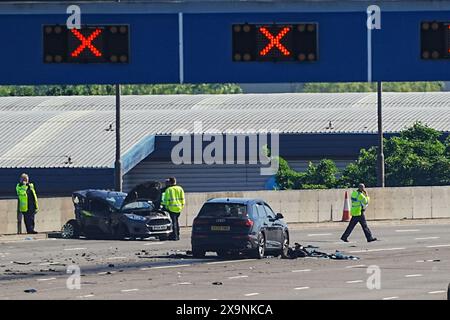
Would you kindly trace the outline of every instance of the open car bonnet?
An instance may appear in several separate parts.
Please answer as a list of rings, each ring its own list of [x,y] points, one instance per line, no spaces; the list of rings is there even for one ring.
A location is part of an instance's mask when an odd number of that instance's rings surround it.
[[[143,183],[136,186],[128,193],[122,205],[122,209],[126,205],[133,202],[145,200],[150,201],[158,208],[161,202],[162,192],[162,188],[163,186],[161,182],[157,181],[149,181],[144,183]]]

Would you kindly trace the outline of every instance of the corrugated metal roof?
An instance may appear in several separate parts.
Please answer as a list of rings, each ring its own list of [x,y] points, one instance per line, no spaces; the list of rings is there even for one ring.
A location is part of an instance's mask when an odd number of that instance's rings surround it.
[[[203,132],[235,133],[265,130],[283,133],[375,133],[377,129],[377,106],[375,93],[339,93],[335,94],[267,94],[122,96],[122,150],[124,154],[148,135],[168,135],[179,130],[194,132],[194,123],[201,122]],[[113,167],[115,148],[115,132],[105,130],[115,123],[115,98],[111,96],[73,96],[69,97],[0,97],[0,135],[2,139],[0,146],[0,167]],[[383,97],[384,109],[384,128],[386,132],[398,132],[418,120],[440,131],[450,131],[450,93],[439,92],[435,93],[385,93]],[[69,155],[72,159],[73,164],[65,164]]]

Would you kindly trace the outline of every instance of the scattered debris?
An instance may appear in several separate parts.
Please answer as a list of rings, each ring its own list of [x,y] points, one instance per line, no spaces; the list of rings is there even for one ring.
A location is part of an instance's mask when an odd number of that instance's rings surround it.
[[[36,289],[32,288],[24,290],[25,293],[35,293],[38,291]]]
[[[221,282],[214,282],[211,284],[216,285],[223,285],[223,283]]]
[[[359,258],[357,257],[344,255],[340,252],[337,249],[334,254],[330,254],[314,250],[307,250],[307,248],[319,248],[317,247],[309,246],[305,247],[299,244],[300,243],[295,243],[294,248],[289,248],[288,253],[288,258],[290,259],[294,259],[308,257],[326,258],[330,259],[341,260],[358,260]]]

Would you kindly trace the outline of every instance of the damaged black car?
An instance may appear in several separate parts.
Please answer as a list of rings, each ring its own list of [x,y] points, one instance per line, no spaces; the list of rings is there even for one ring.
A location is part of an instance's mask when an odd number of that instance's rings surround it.
[[[134,188],[128,193],[103,190],[84,190],[73,192],[72,196],[75,212],[75,219],[69,220],[62,228],[62,238],[78,238],[81,236],[89,238],[105,238],[109,239],[142,238],[156,237],[160,240],[167,240],[172,232],[172,222],[169,214],[161,206],[162,184],[157,181],[150,181],[139,185]]]

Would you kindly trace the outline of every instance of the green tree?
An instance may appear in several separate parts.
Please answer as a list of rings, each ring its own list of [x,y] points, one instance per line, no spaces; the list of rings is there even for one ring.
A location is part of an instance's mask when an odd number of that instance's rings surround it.
[[[160,84],[154,85],[122,85],[122,95],[128,95],[181,94],[229,94],[242,93],[242,89],[236,84]],[[42,86],[0,86],[0,96],[52,96],[93,95],[115,95],[115,87],[110,85],[68,85],[48,86],[44,85]]]

